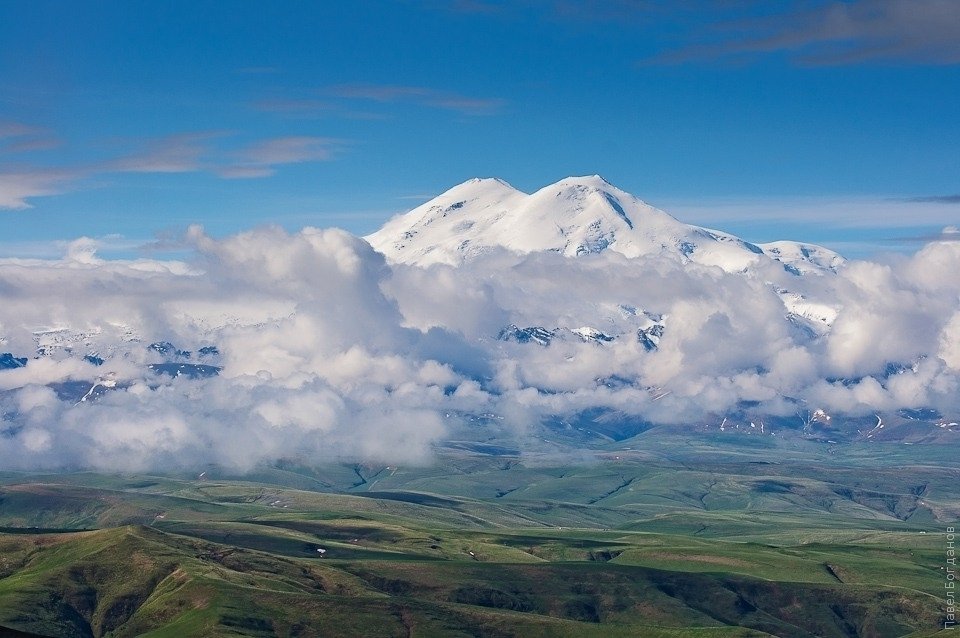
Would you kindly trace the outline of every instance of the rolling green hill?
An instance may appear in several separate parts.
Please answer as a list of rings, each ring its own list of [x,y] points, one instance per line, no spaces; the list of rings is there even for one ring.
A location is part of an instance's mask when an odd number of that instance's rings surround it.
[[[0,629],[42,636],[672,636],[926,636],[943,625],[944,531],[958,510],[957,471],[939,449],[912,455],[914,466],[904,473],[897,454],[870,456],[859,449],[844,457],[817,448],[766,451],[762,458],[714,440],[680,447],[675,442],[642,450],[601,450],[586,460],[510,457],[460,449],[442,453],[435,465],[419,468],[287,463],[238,477],[210,468],[204,475],[124,476],[87,473],[50,475],[10,474],[0,475]]]

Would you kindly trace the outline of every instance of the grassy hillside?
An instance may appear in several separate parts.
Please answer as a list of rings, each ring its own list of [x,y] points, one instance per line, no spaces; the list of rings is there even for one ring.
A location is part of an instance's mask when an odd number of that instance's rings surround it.
[[[202,476],[26,475],[0,475],[0,629],[42,636],[797,636],[933,636],[942,622],[944,530],[958,509],[957,470],[934,450],[927,459],[916,453],[910,472],[856,452],[840,460],[820,449],[767,450],[762,458],[716,443],[680,446],[673,441],[669,458],[653,444],[642,452],[604,449],[576,462],[452,451],[425,468],[289,463],[237,477],[211,468]]]
[[[747,635],[739,627],[779,636],[901,635],[936,624],[940,614],[936,597],[907,585],[891,587],[875,583],[892,569],[912,572],[909,584],[932,587],[935,575],[922,559],[896,561],[896,556],[848,555],[849,547],[818,547],[815,552],[794,551],[779,580],[771,566],[783,550],[757,552],[755,547],[723,542],[717,551],[682,546],[675,537],[630,533],[613,539],[580,531],[548,535],[430,531],[424,547],[415,529],[340,521],[315,527],[284,523],[174,527],[178,534],[142,526],[57,534],[2,535],[4,579],[0,580],[0,624],[48,636],[221,635],[415,635],[634,635],[654,628],[666,635]],[[330,558],[318,558],[316,548],[322,545]],[[362,542],[345,538],[353,534],[362,534]],[[209,542],[207,536],[234,543]]]

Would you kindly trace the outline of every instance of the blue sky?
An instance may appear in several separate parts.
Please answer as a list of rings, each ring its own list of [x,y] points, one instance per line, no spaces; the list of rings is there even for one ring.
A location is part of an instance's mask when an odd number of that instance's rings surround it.
[[[598,0],[358,0],[350,2],[69,2],[7,0],[0,4],[0,255],[55,255],[61,241],[83,236],[101,239],[106,253],[125,253],[155,237],[174,238],[189,224],[200,223],[216,236],[264,224],[338,226],[362,235],[379,227],[388,217],[473,176],[498,176],[529,192],[568,175],[595,173],[686,221],[718,227],[757,242],[786,238],[819,242],[855,256],[886,249],[911,250],[960,218],[960,3],[949,0],[881,0],[838,2],[770,2]]]

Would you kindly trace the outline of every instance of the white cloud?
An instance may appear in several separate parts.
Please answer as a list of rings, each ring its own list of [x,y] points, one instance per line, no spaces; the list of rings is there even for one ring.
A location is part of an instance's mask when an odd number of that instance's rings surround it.
[[[599,408],[651,421],[693,423],[752,401],[769,414],[790,414],[802,404],[855,414],[923,405],[958,412],[960,377],[960,242],[941,242],[885,264],[854,262],[835,276],[797,278],[771,264],[745,276],[709,267],[606,253],[572,260],[553,254],[517,255],[497,250],[462,267],[392,267],[365,242],[343,231],[307,228],[295,234],[272,227],[215,240],[196,227],[185,238],[193,253],[188,262],[99,260],[95,242],[80,240],[59,260],[0,260],[0,349],[31,358],[40,344],[49,354],[0,375],[0,461],[7,467],[85,467],[126,470],[218,464],[243,469],[283,457],[311,460],[357,458],[409,463],[424,462],[461,413],[500,415],[499,426],[523,440],[543,418],[573,419],[584,410]],[[145,345],[162,339],[192,351],[215,343],[223,369],[219,377],[200,380],[158,377],[145,367],[157,358]],[[837,316],[829,336],[816,338],[792,325],[772,284],[836,308]],[[79,403],[56,395],[62,384],[101,378],[117,385],[98,399]],[[509,325],[543,327],[554,333],[550,346],[497,340],[498,331]],[[660,315],[665,328],[658,350],[648,352],[636,333]],[[585,341],[571,330],[587,326],[614,338],[603,343]],[[107,361],[98,368],[80,357],[95,352]],[[903,373],[887,377],[887,364],[898,364]]]
[[[950,319],[943,328],[939,336],[940,350],[939,352],[940,356],[949,367],[955,371],[960,372],[960,311],[957,311]]]

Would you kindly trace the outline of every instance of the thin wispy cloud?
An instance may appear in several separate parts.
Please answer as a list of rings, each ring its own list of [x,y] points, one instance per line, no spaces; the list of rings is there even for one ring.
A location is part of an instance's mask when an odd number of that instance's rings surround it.
[[[34,135],[41,131],[41,129],[17,122],[9,121],[0,121],[0,141],[30,135]]]
[[[607,23],[649,33],[654,39],[666,43],[664,49],[653,57],[643,60],[643,64],[669,64],[724,60],[743,62],[767,55],[782,54],[803,65],[842,65],[875,62],[945,65],[960,64],[960,4],[954,0],[822,0],[767,3],[754,1],[696,0],[680,3],[663,0],[519,0],[512,2],[493,0],[460,0],[436,4],[437,8],[467,15],[495,15],[501,18],[547,20],[570,24]]]
[[[665,9],[675,10],[702,10],[705,3],[701,2],[672,3],[661,0],[454,0],[435,3],[437,8],[456,13],[471,15],[519,16],[527,13],[543,18],[562,21],[578,21],[601,22],[610,20],[627,21],[634,21],[663,13]]]
[[[6,172],[0,169],[0,210],[23,210],[31,208],[30,199],[37,197],[59,194],[71,188],[72,184],[83,175],[82,171],[78,171],[66,169],[26,168],[20,168]]]
[[[654,63],[672,63],[724,59],[746,61],[766,54],[783,54],[798,63],[808,65],[843,65],[872,62],[890,62],[904,64],[952,65],[960,63],[960,4],[952,0],[856,0],[847,2],[788,3],[780,10],[758,18],[727,19],[731,14],[723,10],[724,4],[715,3],[719,21],[710,31],[686,34],[679,46],[648,61]]]
[[[671,16],[702,13],[717,8],[723,8],[723,0],[699,0],[680,3],[667,0],[541,0],[535,4],[547,5],[554,18],[579,21],[604,22],[614,21],[636,25],[651,24]]]
[[[209,172],[228,179],[266,177],[276,173],[276,166],[314,161],[329,161],[344,144],[343,140],[312,136],[287,136],[260,140],[235,151],[228,151],[214,143],[219,139],[229,139],[235,136],[220,132],[202,132],[174,135],[151,142],[143,152],[130,155],[107,164],[103,168],[104,172],[180,173],[197,172]]]
[[[276,166],[314,161],[328,161],[333,159],[336,153],[345,143],[341,140],[329,138],[306,136],[292,136],[265,140],[247,147],[236,153],[236,163],[216,168],[215,172],[222,177],[234,179],[266,177],[274,174]]]
[[[9,154],[42,150],[47,150],[58,147],[61,143],[46,129],[12,121],[0,121],[0,153]]]
[[[326,89],[327,93],[338,98],[383,103],[406,103],[458,112],[464,115],[490,115],[498,113],[506,104],[505,100],[498,98],[485,98],[469,96],[453,92],[418,86],[367,84],[358,83],[333,86]]]
[[[354,101],[350,99],[333,96],[326,92],[320,91],[325,95],[325,99],[292,97],[263,99],[252,102],[249,107],[258,112],[296,120],[327,118],[337,118],[347,120],[384,120],[393,118],[391,114],[355,108]]]
[[[330,138],[303,136],[294,136],[271,139],[258,143],[243,150],[239,155],[247,161],[253,163],[272,165],[295,163],[313,160],[328,160],[332,158],[334,150],[341,142]]]
[[[19,139],[3,146],[0,150],[7,153],[23,153],[56,149],[62,146],[62,141],[54,137],[42,137],[23,138]]]
[[[754,222],[793,222],[814,223],[833,228],[906,228],[920,226],[945,226],[955,223],[960,215],[960,202],[869,198],[828,197],[772,198],[728,198],[718,199],[702,198],[697,201],[669,201],[656,203],[685,221],[698,224],[722,227],[729,223]]]
[[[208,173],[224,179],[244,179],[268,177],[275,174],[279,166],[309,162],[331,161],[346,145],[346,140],[313,136],[287,136],[258,140],[236,150],[225,147],[238,136],[227,132],[208,131],[177,134],[140,141],[137,149],[115,158],[89,164],[53,167],[36,167],[20,163],[0,165],[0,210],[22,210],[31,208],[30,199],[73,191],[82,178],[125,173],[162,174]],[[43,129],[3,122],[0,126],[0,151],[10,150],[4,143],[7,139],[25,143],[35,141],[37,150],[45,150],[40,144],[51,137],[29,138],[38,133],[49,135]]]
[[[182,173],[200,171],[204,166],[204,157],[210,153],[209,143],[213,138],[222,137],[223,133],[207,132],[178,134],[149,141],[142,150],[108,163],[103,169],[108,172],[167,173]]]
[[[915,197],[902,200],[902,201],[916,203],[929,203],[952,204],[960,204],[960,194],[953,195],[939,195]]]
[[[309,116],[314,117],[331,113],[339,110],[337,106],[325,100],[311,99],[265,99],[252,102],[253,109],[260,112],[296,116]]]
[[[955,242],[960,241],[960,229],[956,226],[947,226],[939,232],[912,236],[894,238],[888,241],[899,243],[919,243],[942,242]]]
[[[425,100],[424,105],[455,111],[468,115],[489,115],[499,112],[506,104],[505,100],[499,99],[472,98],[450,94],[438,94]]]

